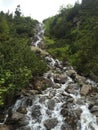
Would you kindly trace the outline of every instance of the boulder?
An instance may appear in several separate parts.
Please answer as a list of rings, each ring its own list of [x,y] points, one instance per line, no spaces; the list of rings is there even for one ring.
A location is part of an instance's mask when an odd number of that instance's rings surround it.
[[[98,112],[98,106],[94,106],[91,108],[91,112]]]
[[[17,112],[10,112],[6,121],[6,124],[14,124],[19,123],[19,121],[23,119],[25,115],[21,113]]]
[[[0,130],[13,130],[11,126],[4,125],[0,125]]]
[[[35,105],[34,107],[33,105],[32,112],[32,118],[37,119],[39,119],[40,114],[41,116],[40,106],[39,105]]]
[[[49,53],[45,51],[40,48],[35,46],[31,46],[31,50],[37,54],[42,55],[40,56],[44,57],[49,55]]]
[[[53,110],[55,106],[55,101],[51,99],[49,101],[48,99],[47,106],[48,104],[48,109]]]
[[[30,130],[32,129],[28,126],[29,127],[24,126],[17,129],[18,130]]]
[[[65,123],[61,126],[61,130],[73,130],[70,125],[69,125],[66,123]]]
[[[61,74],[58,74],[54,75],[54,82],[57,83],[61,84],[65,84],[65,83],[67,80],[67,76],[63,74],[59,75]]]
[[[80,92],[80,94],[84,96],[88,95],[91,90],[92,89],[90,85],[86,85],[84,84],[81,89]]]
[[[58,121],[56,118],[51,118],[46,120],[45,119],[44,124],[47,129],[47,130],[51,130],[53,128],[57,125]]]
[[[24,114],[28,113],[27,112],[26,107],[20,106],[17,110],[17,112]]]

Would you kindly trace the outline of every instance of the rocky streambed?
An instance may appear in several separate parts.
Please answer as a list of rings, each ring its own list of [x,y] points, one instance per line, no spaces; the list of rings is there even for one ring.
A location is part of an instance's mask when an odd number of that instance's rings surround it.
[[[4,123],[6,125],[1,125],[1,130],[52,130],[98,130],[98,93],[97,84],[92,81],[89,80],[82,76],[78,75],[74,69],[70,66],[66,64],[66,66],[63,66],[63,63],[57,60],[55,60],[50,56],[48,56],[45,58],[50,68],[50,69],[43,77],[43,81],[42,78],[40,82],[39,79],[36,84],[42,85],[47,88],[39,93],[39,91],[35,90],[30,90],[23,92],[20,99],[17,100],[14,106],[10,107],[8,111],[8,115]],[[38,86],[41,87],[43,86]]]

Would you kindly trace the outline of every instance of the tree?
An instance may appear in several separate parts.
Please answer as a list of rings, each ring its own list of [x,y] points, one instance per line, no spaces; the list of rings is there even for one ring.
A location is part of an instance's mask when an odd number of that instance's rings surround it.
[[[17,7],[15,11],[15,15],[16,17],[20,17],[21,16],[21,12],[20,5],[17,5]]]

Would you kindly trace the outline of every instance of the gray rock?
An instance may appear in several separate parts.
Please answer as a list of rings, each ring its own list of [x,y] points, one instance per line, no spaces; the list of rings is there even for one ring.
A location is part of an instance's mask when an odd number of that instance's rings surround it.
[[[20,121],[20,120],[24,118],[24,114],[22,114],[18,112],[13,112],[11,113],[10,113],[6,121],[6,124],[13,124]]]
[[[29,90],[30,94],[33,95],[40,93],[36,90]]]
[[[10,126],[4,125],[0,125],[0,130],[12,130],[12,127]]]
[[[24,127],[21,127],[15,130],[32,130],[30,129],[32,128],[28,127],[22,126]]]
[[[91,90],[91,86],[90,85],[86,85],[84,84],[81,89],[80,94],[85,96],[88,95]]]
[[[66,123],[61,126],[61,130],[73,130],[70,125],[69,125]]]
[[[51,130],[53,128],[57,125],[58,121],[56,118],[51,118],[46,120],[45,119],[44,124],[47,129],[47,130]]]
[[[98,106],[94,106],[91,108],[91,112],[96,112],[97,111],[98,113]]]
[[[62,75],[56,74],[54,77],[54,82],[57,83],[64,84],[67,80],[67,76],[63,74]]]
[[[51,99],[47,102],[48,108],[48,109],[53,110],[55,105],[55,101]]]
[[[27,112],[26,107],[22,107],[22,106],[18,108],[17,111],[18,112],[24,114],[28,113]]]
[[[78,108],[74,111],[80,121],[80,118],[82,111],[80,108]]]
[[[40,106],[39,105],[35,105],[34,107],[33,105],[32,112],[32,118],[37,119],[38,119],[41,114],[40,110]]]

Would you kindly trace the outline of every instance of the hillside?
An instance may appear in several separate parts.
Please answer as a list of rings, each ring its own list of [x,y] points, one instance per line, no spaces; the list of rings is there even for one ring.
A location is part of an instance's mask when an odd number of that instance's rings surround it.
[[[98,81],[98,35],[97,37],[98,31],[98,0],[82,0],[82,2],[80,5],[77,1],[76,4],[73,6],[75,7],[69,6],[65,8],[62,7],[62,8],[58,14],[45,20],[44,21],[46,29],[45,34],[45,39],[47,50],[55,57],[60,59],[64,61],[68,60],[78,72],[79,73],[82,75],[88,76],[93,79],[93,80]]]
[[[6,106],[12,104],[12,102],[16,100],[17,95],[19,95],[20,91],[23,89],[28,87],[30,80],[34,77],[36,77],[43,74],[47,69],[47,66],[43,59],[39,56],[38,56],[32,51],[30,46],[33,39],[34,39],[34,35],[36,32],[36,26],[37,26],[39,22],[38,21],[31,18],[32,17],[27,17],[23,16],[19,5],[18,5],[15,11],[15,15],[9,13],[4,13],[2,10],[0,13],[0,106],[1,108],[4,104]]]

